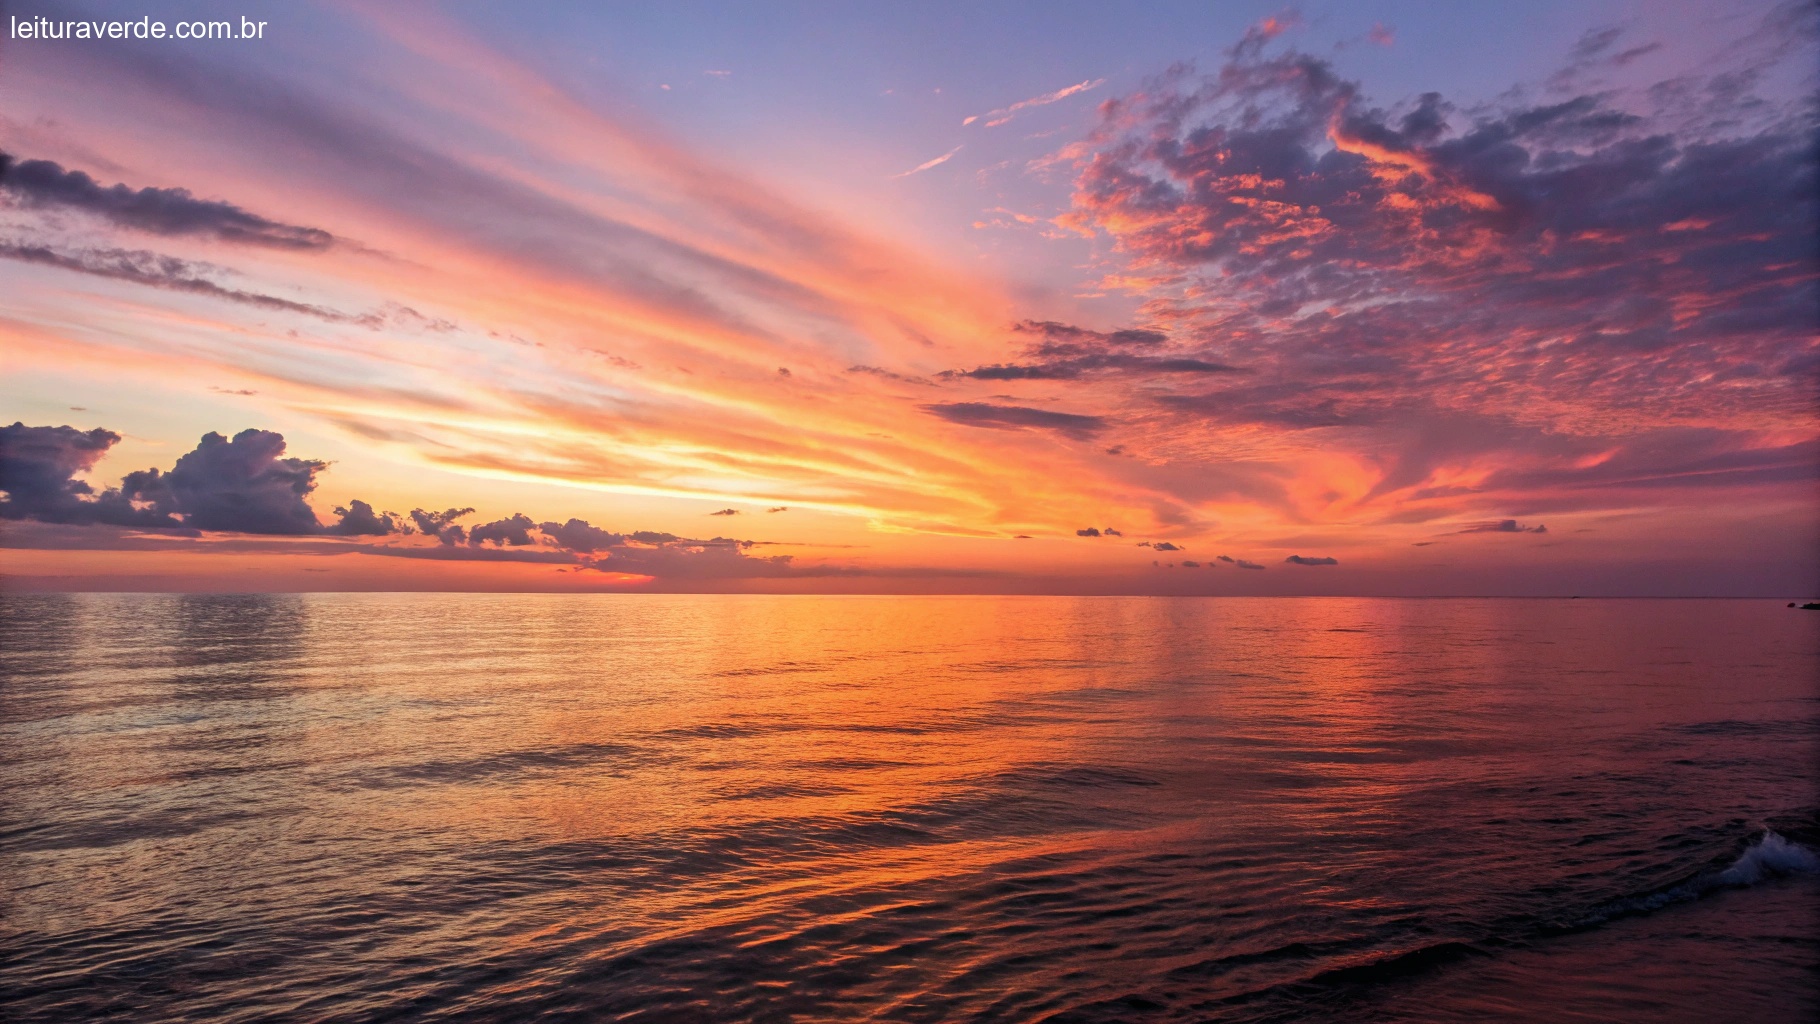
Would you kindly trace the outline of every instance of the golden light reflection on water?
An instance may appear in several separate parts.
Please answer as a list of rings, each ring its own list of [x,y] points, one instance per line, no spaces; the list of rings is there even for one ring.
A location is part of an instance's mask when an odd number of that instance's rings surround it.
[[[217,1016],[227,1006],[318,1005],[304,1019],[345,1019],[428,999],[455,1019],[522,1002],[556,1014],[681,1013],[677,1019],[1032,1019],[1062,1011],[1115,1020],[1141,1002],[1219,1018],[1281,1003],[1319,972],[1437,942],[1482,940],[1493,922],[1593,905],[1634,884],[1636,835],[1689,833],[1643,872],[1672,876],[1733,839],[1739,816],[1797,809],[1813,730],[1778,730],[1814,647],[1800,627],[1734,603],[948,598],[323,595],[51,598],[8,604],[5,711],[10,948],[36,966],[177,1019]],[[82,996],[34,996],[44,1015],[94,1011]],[[1729,788],[1684,766],[1703,758],[1741,778]]]

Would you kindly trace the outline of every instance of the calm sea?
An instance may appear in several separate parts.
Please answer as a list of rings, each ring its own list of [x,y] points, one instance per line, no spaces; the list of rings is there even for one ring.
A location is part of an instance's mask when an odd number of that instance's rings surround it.
[[[10,1022],[255,1021],[1797,1021],[1819,1013],[1820,615],[1759,601],[939,598],[381,595],[13,597],[0,598],[0,1017]]]

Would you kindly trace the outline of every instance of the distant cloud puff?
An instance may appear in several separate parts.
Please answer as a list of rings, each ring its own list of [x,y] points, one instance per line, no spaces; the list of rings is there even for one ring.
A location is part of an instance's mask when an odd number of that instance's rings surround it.
[[[334,512],[338,518],[338,522],[327,528],[326,533],[343,536],[384,536],[405,532],[407,528],[398,514],[393,512],[377,513],[369,503],[356,499],[350,501],[346,507],[335,507]]]
[[[539,531],[552,542],[561,547],[574,552],[585,554],[623,545],[626,539],[623,535],[596,527],[583,520],[572,518],[563,523],[547,522],[539,524]]]
[[[490,543],[500,546],[527,547],[535,543],[530,532],[538,528],[537,523],[522,513],[517,513],[507,518],[473,527],[469,532],[469,544],[477,546]]]
[[[1337,559],[1332,557],[1315,557],[1296,555],[1292,555],[1285,559],[1285,563],[1308,566],[1326,566],[1339,564]]]
[[[732,516],[741,514],[739,510],[732,508],[726,508],[708,514],[711,516]]]
[[[1547,533],[1547,527],[1541,523],[1531,527],[1521,526],[1514,518],[1499,521],[1476,524],[1465,528],[1457,532],[1465,534],[1478,533]]]
[[[1174,543],[1166,541],[1153,542],[1154,549],[1158,551],[1178,551],[1183,549]]]
[[[417,529],[424,535],[437,538],[445,545],[458,545],[467,542],[466,528],[456,524],[456,520],[473,513],[476,509],[469,508],[453,508],[440,512],[430,512],[420,508],[414,510],[409,514]]]
[[[1076,530],[1076,535],[1082,537],[1099,537],[1103,535],[1098,528],[1089,527],[1089,528],[1080,529]]]

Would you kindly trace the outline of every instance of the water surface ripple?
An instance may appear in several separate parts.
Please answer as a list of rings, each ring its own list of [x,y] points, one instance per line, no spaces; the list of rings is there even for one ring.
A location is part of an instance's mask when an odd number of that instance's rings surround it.
[[[1820,758],[1820,616],[1753,601],[927,598],[401,595],[0,597],[0,1015],[9,1021],[1139,1021],[1794,1020],[1815,1016],[1820,897],[1814,766]]]

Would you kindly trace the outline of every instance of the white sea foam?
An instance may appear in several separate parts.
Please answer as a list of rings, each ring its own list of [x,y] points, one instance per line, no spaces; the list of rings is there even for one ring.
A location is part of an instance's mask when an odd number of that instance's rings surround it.
[[[1716,884],[1723,886],[1746,886],[1755,884],[1767,878],[1797,873],[1820,872],[1820,854],[1799,843],[1789,840],[1773,830],[1767,830],[1761,838],[1743,851],[1735,862],[1717,875]]]

